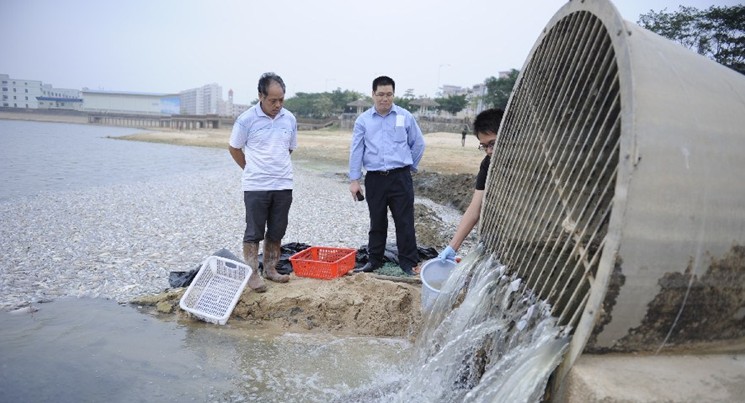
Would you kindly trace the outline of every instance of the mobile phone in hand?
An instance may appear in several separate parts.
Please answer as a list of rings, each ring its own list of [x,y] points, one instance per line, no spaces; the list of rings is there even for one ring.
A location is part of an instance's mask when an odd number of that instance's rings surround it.
[[[360,192],[362,191],[358,191],[356,194],[357,201],[364,201],[365,198],[364,197],[362,193]]]

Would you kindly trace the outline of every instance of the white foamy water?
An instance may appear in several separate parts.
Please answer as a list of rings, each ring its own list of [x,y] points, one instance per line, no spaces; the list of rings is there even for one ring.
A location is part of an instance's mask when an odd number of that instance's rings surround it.
[[[464,260],[445,283],[426,320],[422,334],[417,341],[409,374],[401,379],[387,383],[382,380],[362,393],[349,397],[348,401],[407,402],[539,402],[544,394],[549,376],[560,363],[568,341],[550,314],[550,306],[534,297],[530,291],[521,286],[520,279],[505,274],[505,268],[478,248]]]

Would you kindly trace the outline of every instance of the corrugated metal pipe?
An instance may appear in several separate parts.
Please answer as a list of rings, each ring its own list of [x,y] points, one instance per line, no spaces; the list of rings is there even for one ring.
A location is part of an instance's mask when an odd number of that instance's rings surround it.
[[[562,369],[565,373],[579,354],[583,352],[665,351],[745,338],[745,76],[622,19],[609,0],[573,0],[562,7],[545,27],[522,69],[503,119],[489,172],[479,232],[488,250],[511,270],[520,273],[526,285],[552,304],[553,313],[573,338]]]

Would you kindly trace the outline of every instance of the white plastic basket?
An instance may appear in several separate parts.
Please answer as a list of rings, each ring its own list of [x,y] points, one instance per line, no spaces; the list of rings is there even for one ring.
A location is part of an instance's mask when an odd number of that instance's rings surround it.
[[[199,271],[181,299],[179,304],[182,309],[207,322],[223,325],[227,322],[245,287],[252,272],[252,268],[240,262],[216,256],[209,256],[202,264]]]

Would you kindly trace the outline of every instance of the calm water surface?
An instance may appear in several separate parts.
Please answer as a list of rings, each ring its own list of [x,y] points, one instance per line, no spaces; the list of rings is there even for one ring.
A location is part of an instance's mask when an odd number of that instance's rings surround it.
[[[0,120],[0,184],[0,202],[33,195],[39,192],[77,190],[100,186],[114,186],[118,184],[145,181],[158,177],[231,167],[235,164],[226,150],[196,147],[189,147],[118,140],[113,138],[138,132],[138,129],[72,124],[4,120]]]
[[[328,335],[290,334],[248,325],[240,321],[230,321],[223,327],[189,319],[178,321],[171,317],[157,318],[129,306],[122,306],[110,301],[83,299],[61,299],[51,303],[34,305],[40,310],[33,313],[0,313],[0,402],[241,402],[250,401],[273,402],[327,402],[343,396],[375,379],[402,377],[395,368],[408,356],[401,353],[410,347],[408,343],[389,339],[338,337]]]

